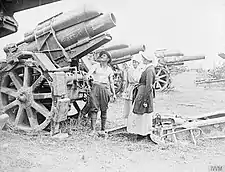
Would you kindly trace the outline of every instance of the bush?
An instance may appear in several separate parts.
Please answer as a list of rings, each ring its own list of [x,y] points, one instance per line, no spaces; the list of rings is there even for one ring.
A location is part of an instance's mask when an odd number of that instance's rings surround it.
[[[208,70],[208,75],[210,78],[219,79],[225,79],[225,62],[220,66],[218,66],[211,70]]]

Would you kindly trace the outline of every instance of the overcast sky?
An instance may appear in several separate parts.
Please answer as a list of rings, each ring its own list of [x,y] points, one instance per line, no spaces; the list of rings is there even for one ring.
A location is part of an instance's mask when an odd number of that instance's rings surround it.
[[[110,43],[145,44],[147,47],[147,51],[150,55],[152,53],[157,49],[174,49],[182,51],[186,55],[205,54],[207,59],[203,62],[195,63],[203,67],[212,67],[213,63],[217,63],[221,61],[217,54],[222,51],[225,51],[225,0],[110,0],[63,0],[59,2],[20,12],[15,14],[15,17],[19,24],[19,31],[15,34],[5,37],[0,40],[0,45],[1,49],[8,43],[16,43],[23,39],[23,33],[32,29],[40,22],[60,12],[65,12],[72,9],[82,7],[84,4],[93,6],[104,12],[112,12],[115,14],[117,21],[117,26],[110,31],[110,32],[113,37],[113,41]],[[1,50],[0,54],[1,58],[5,56],[2,50]]]

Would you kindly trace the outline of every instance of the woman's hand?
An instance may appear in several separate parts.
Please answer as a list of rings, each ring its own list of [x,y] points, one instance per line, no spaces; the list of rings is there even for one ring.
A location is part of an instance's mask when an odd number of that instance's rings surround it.
[[[112,94],[111,97],[111,102],[115,102],[117,98],[116,95],[117,94]]]
[[[113,101],[116,101],[117,97],[115,93],[113,96]]]

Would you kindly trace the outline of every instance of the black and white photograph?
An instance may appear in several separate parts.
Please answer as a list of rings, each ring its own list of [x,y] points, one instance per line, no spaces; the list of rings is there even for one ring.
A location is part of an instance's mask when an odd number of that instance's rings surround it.
[[[225,172],[225,0],[68,0],[0,0],[0,172]]]

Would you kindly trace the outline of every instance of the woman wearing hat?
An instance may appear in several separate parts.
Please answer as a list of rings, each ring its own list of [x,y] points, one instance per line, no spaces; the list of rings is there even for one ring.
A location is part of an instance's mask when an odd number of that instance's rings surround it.
[[[143,71],[143,67],[142,69],[141,64],[142,58],[140,54],[133,56],[132,61],[132,65],[130,68],[129,67],[125,73],[124,82],[125,82],[124,86],[124,90],[123,97],[125,101],[124,102],[124,117],[126,121],[130,113],[132,108],[132,103],[134,92],[133,94],[134,89],[138,84],[140,77]]]
[[[155,81],[155,69],[152,62],[153,62],[153,58],[142,54],[143,59],[143,63],[146,65],[145,69],[142,73],[140,78],[139,83],[137,94],[134,100],[133,108],[132,111],[128,117],[128,123],[127,128],[128,132],[137,134],[138,135],[138,139],[145,138],[142,136],[146,136],[151,133],[152,129],[152,124],[153,106],[154,90],[153,86]]]
[[[113,71],[109,65],[108,65],[111,61],[111,57],[109,53],[105,51],[101,51],[103,52],[100,52],[98,57],[97,60],[99,63],[92,66],[87,75],[87,77],[88,77],[92,76],[93,80],[93,82],[90,94],[90,100],[89,104],[90,108],[89,113],[91,120],[91,135],[95,134],[96,129],[95,131],[97,116],[97,114],[100,109],[101,113],[101,131],[105,131],[105,127],[106,123],[107,115],[108,104],[110,100],[110,96],[112,95],[114,101],[116,98],[115,90],[114,88]]]

